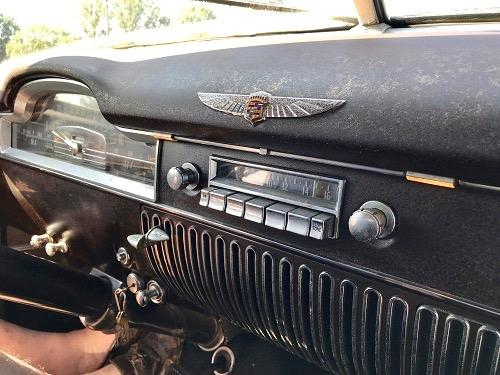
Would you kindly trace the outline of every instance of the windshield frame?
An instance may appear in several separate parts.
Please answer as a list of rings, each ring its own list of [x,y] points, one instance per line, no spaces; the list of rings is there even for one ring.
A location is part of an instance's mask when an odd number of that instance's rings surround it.
[[[406,27],[414,25],[427,24],[446,24],[469,23],[500,22],[500,13],[487,12],[483,13],[443,14],[427,14],[403,16],[389,16],[385,7],[384,0],[373,0],[377,16],[380,22],[385,23],[390,26],[396,28]]]

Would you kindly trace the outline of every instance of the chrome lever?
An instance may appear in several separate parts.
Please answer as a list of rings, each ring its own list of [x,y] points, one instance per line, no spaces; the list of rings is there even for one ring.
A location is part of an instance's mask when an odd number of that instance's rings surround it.
[[[170,236],[160,228],[156,227],[151,229],[143,235],[139,234],[135,234],[127,236],[127,240],[129,244],[133,247],[138,250],[142,250],[154,243],[170,240]]]

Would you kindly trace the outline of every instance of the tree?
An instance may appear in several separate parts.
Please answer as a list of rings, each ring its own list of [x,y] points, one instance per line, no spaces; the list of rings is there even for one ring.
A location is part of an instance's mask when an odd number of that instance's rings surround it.
[[[137,30],[143,28],[154,28],[168,25],[170,21],[169,19],[160,15],[160,9],[150,0],[115,0],[114,7],[114,14],[120,28],[128,32]]]
[[[103,26],[103,22],[106,22],[105,18],[106,16],[106,7],[103,0],[84,0],[81,7],[81,25],[84,32],[90,37],[94,37],[105,34],[106,30]]]
[[[34,25],[16,32],[11,38],[6,47],[6,53],[8,57],[14,57],[52,47],[76,40],[71,35],[63,30],[57,28],[53,28],[46,25]]]
[[[164,16],[161,16],[159,7],[152,3],[146,4],[145,11],[144,28],[149,29],[153,29],[162,26],[168,26],[170,23],[170,19]]]
[[[207,20],[212,20],[216,18],[216,17],[212,10],[201,6],[195,5],[184,10],[180,17],[180,23],[194,23]]]
[[[16,33],[19,29],[18,25],[15,22],[13,18],[0,14],[0,61],[6,58],[6,46],[9,41],[14,33]]]

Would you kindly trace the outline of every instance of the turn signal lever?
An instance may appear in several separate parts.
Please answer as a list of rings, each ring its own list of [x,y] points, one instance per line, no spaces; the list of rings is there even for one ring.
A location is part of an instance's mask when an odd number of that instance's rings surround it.
[[[115,301],[116,280],[102,273],[98,276],[81,272],[7,247],[0,247],[0,299],[7,300],[36,307],[79,316],[83,323],[100,330],[112,330],[116,323],[115,317],[118,313]],[[144,328],[175,336],[181,336],[190,341],[206,346],[219,341],[221,337],[221,330],[216,319],[191,310],[170,304],[154,305],[147,309],[142,308],[133,303],[128,303],[126,317],[131,327]]]

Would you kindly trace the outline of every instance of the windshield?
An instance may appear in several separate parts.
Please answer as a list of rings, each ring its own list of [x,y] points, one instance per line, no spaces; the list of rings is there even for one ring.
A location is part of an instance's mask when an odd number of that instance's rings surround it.
[[[447,20],[447,15],[449,20],[457,19],[457,16],[464,16],[465,19],[467,15],[473,16],[478,15],[500,14],[500,0],[420,0],[416,1],[412,0],[383,0],[384,8],[386,13],[389,18],[403,18],[422,17],[420,18],[431,17],[438,18],[443,21]]]
[[[356,24],[356,13],[352,0],[257,0],[247,1],[141,0],[18,0],[14,1],[0,0],[0,61],[6,59],[61,45],[80,43],[87,47],[104,48],[120,48],[239,36],[249,36],[270,33],[281,33],[350,28]]]

